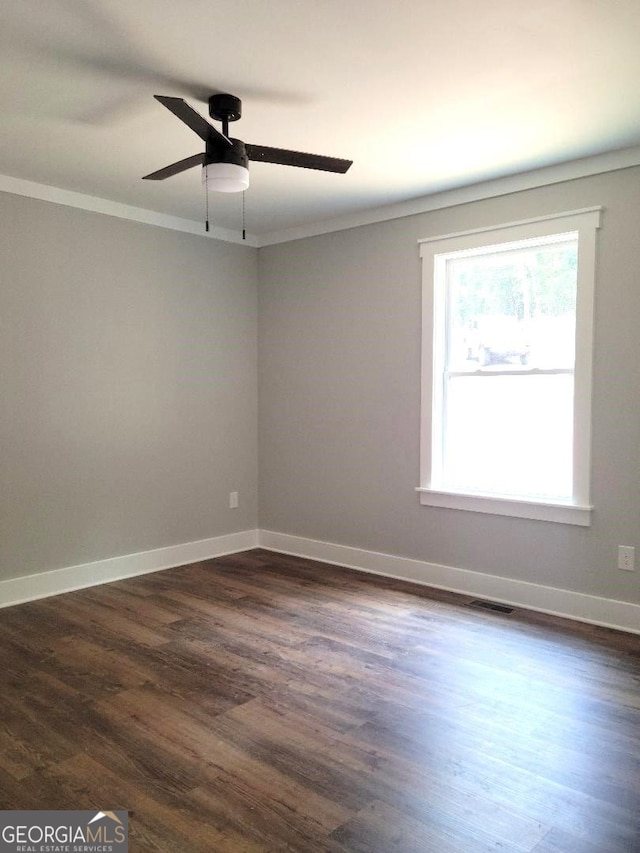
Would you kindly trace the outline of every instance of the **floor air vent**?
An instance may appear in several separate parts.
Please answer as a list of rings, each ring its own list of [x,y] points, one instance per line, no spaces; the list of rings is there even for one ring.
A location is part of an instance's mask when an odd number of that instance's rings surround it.
[[[495,602],[483,600],[473,600],[467,604],[467,606],[486,610],[508,614],[513,612],[514,608]]]

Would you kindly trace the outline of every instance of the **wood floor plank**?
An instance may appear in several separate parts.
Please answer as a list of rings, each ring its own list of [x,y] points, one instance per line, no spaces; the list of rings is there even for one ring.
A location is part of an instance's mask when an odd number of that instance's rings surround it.
[[[85,631],[89,628],[120,637],[138,645],[155,647],[163,644],[168,641],[164,626],[159,624],[153,629],[146,626],[130,614],[120,611],[112,600],[99,596],[99,588],[67,594],[64,611],[65,618],[74,624],[76,633]],[[49,600],[42,603],[42,607],[57,609],[57,604]]]
[[[552,828],[534,849],[532,853],[630,853],[640,849],[636,843],[632,846],[627,846],[627,842],[623,840],[619,843],[610,838],[607,841],[603,835],[597,835],[588,840],[571,834],[557,828]]]
[[[63,786],[80,804],[78,808],[102,808],[105,801],[110,803],[114,810],[133,810],[133,815],[130,821],[134,844],[141,829],[147,837],[153,838],[155,846],[162,850],[193,850],[199,853],[208,853],[213,850],[229,851],[234,849],[226,846],[225,832],[182,800],[170,804],[160,801],[145,790],[112,773],[93,759],[82,753],[73,759],[61,763],[52,774],[53,782]],[[244,849],[253,853],[253,849],[247,845]]]
[[[420,795],[416,796],[412,786],[404,784],[396,791],[390,780],[394,778],[389,759],[374,745],[369,745],[359,737],[359,726],[341,733],[323,725],[315,718],[295,713],[277,704],[257,699],[237,707],[225,717],[247,723],[277,743],[286,740],[289,746],[296,747],[315,760],[331,752],[334,767],[348,773],[355,773],[356,782],[368,798],[384,801],[401,809],[418,820],[460,839],[473,836],[478,840],[483,836],[486,844],[497,838],[504,844],[510,843],[515,851],[529,851],[548,831],[549,827],[536,820],[520,815],[484,797],[475,797],[471,804],[465,792],[457,790],[439,778],[436,784],[425,785],[425,775],[420,781]],[[482,829],[474,826],[480,821]]]
[[[330,841],[338,843],[328,848],[331,853],[340,853],[345,850],[354,853],[390,853],[395,850],[404,853],[459,853],[460,838],[451,837],[382,802],[374,801],[359,812],[357,816],[332,834]],[[467,853],[487,853],[488,849],[481,841],[474,841],[467,848]]]
[[[496,853],[633,853],[640,850],[640,637],[518,610],[508,616],[470,609],[466,597],[256,549],[0,611],[0,806],[7,808],[122,808],[130,811],[131,853],[356,853]]]
[[[630,843],[639,828],[637,807],[638,792],[635,786],[627,793],[633,802],[616,804],[558,782],[529,769],[523,761],[507,762],[491,755],[478,739],[478,750],[461,743],[455,738],[445,738],[435,726],[431,736],[420,739],[399,735],[390,728],[365,724],[358,734],[362,740],[368,739],[381,755],[380,768],[396,789],[421,787],[425,791],[434,783],[450,787],[477,804],[479,797],[498,804],[520,816],[550,827],[554,825],[585,840],[600,835],[624,838]],[[596,763],[589,770],[596,779],[603,768]]]

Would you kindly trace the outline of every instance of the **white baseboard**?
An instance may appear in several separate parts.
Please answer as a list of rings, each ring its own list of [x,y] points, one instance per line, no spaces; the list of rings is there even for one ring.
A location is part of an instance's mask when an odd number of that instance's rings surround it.
[[[217,557],[258,547],[258,530],[249,530],[240,532],[112,558],[85,564],[48,571],[24,577],[0,581],[0,607],[5,607],[80,589]]]
[[[640,605],[629,603],[457,568],[264,530],[249,530],[241,532],[44,572],[24,577],[0,581],[0,608],[209,559],[260,547],[269,550],[428,586],[611,628],[640,634]]]
[[[284,534],[271,531],[259,530],[259,547],[266,549],[442,589],[597,625],[640,634],[640,605],[624,602],[467,570]]]

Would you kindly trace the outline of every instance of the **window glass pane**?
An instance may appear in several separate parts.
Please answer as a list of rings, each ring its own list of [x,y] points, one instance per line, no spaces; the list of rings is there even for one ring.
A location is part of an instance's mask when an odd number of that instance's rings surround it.
[[[533,496],[565,499],[572,495],[573,379],[571,374],[517,375],[455,376],[448,379],[445,391],[445,418],[443,488],[452,490],[476,491],[507,496]]]
[[[447,360],[450,370],[469,371],[497,364],[513,367],[573,368],[575,355],[575,324],[577,269],[577,235],[558,235],[553,242],[529,241],[529,245],[508,244],[449,258],[446,265],[447,315]]]

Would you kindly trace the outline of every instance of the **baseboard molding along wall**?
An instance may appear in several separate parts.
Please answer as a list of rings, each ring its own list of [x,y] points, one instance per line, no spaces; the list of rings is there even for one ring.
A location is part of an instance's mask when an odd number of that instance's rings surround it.
[[[598,597],[492,575],[265,530],[249,530],[231,534],[44,572],[24,577],[0,581],[0,608],[107,583],[260,547],[269,550],[476,597],[611,628],[640,634],[640,605]]]
[[[261,548],[433,587],[470,596],[477,597],[588,623],[640,634],[640,605],[603,598],[473,571],[406,558],[269,531],[260,530],[259,543]]]
[[[120,556],[90,563],[58,569],[18,578],[0,581],[0,607],[5,607],[119,580],[256,548],[258,544],[258,530],[249,530],[133,554]]]

